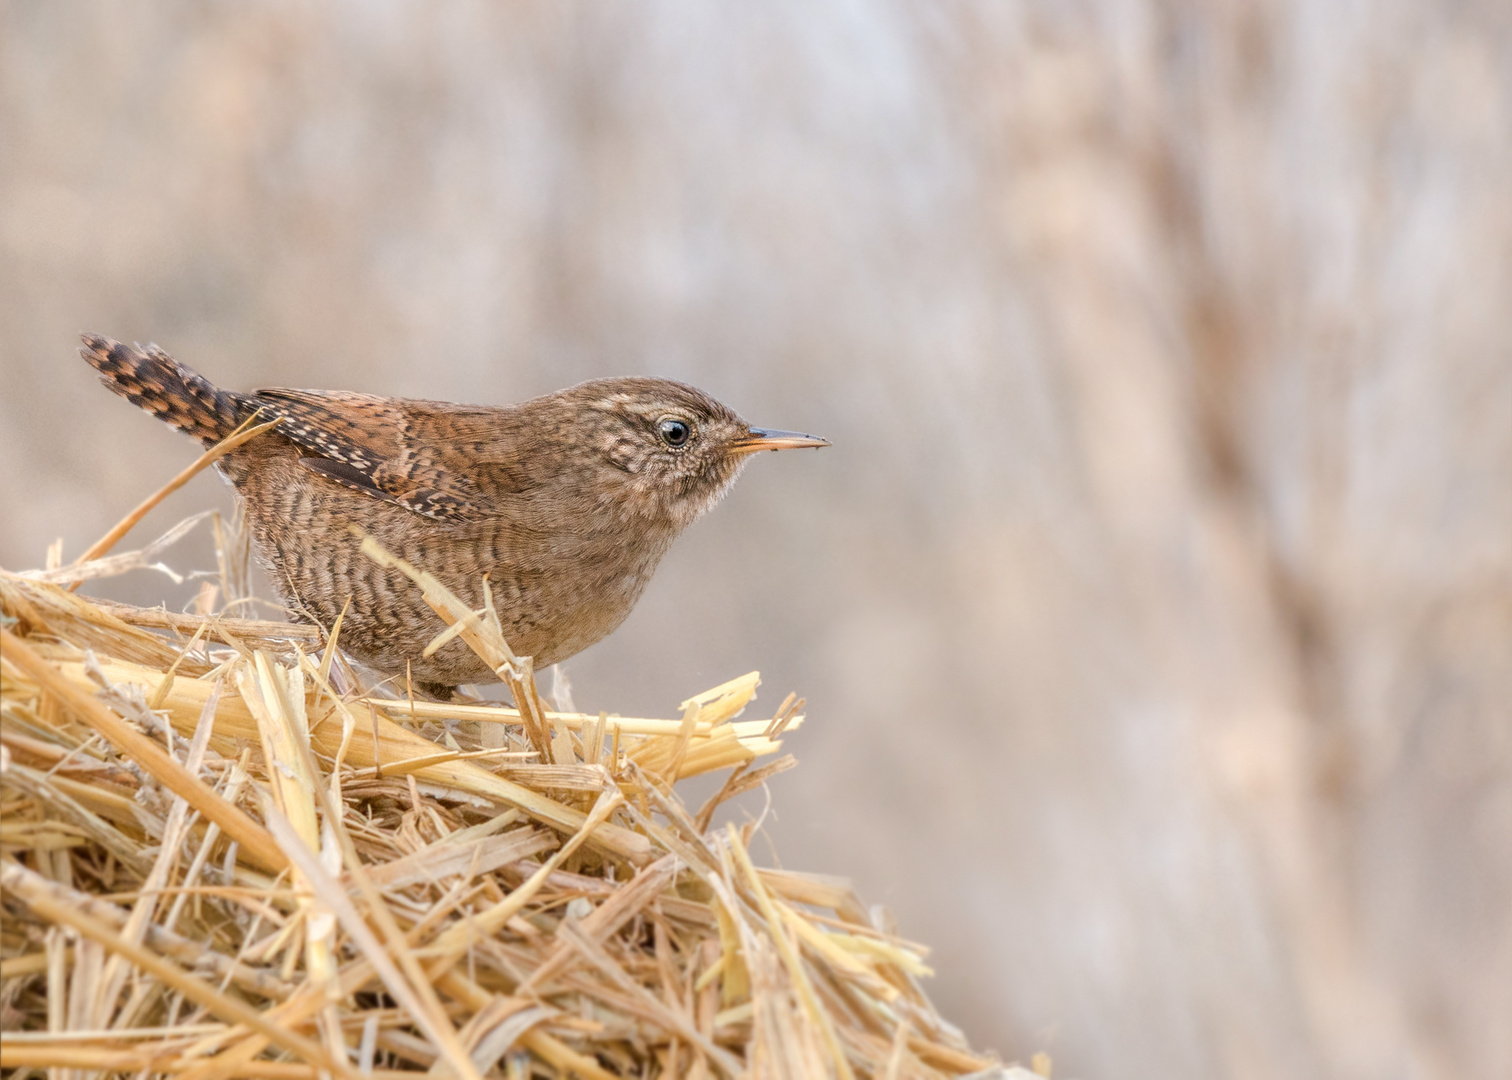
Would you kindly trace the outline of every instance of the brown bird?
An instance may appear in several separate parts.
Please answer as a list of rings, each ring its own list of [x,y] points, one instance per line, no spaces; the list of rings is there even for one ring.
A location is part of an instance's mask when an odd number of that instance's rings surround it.
[[[496,681],[494,673],[461,641],[450,642],[427,659],[421,653],[443,626],[408,580],[362,555],[354,524],[393,553],[434,574],[467,603],[480,608],[486,575],[509,646],[540,668],[571,656],[611,633],[630,612],[674,538],[725,494],[753,452],[830,445],[813,435],[753,428],[731,410],[692,386],[657,378],[598,379],[512,406],[479,406],[332,391],[266,389],[247,394],[221,390],[156,347],[135,348],[95,335],[84,335],[81,355],[100,372],[105,386],[207,445],[216,444],[252,416],[281,423],[222,457],[216,465],[241,497],[258,556],[294,617],[329,628],[350,599],[340,641],[349,654],[384,671],[402,671],[408,661],[420,688],[446,698],[457,684]]]

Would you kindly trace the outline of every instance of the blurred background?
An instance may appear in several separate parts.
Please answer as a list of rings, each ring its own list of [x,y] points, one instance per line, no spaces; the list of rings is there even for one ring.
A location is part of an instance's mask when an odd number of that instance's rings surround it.
[[[826,434],[833,450],[758,459],[725,503],[679,542],[626,626],[568,665],[580,708],[665,714],[690,693],[759,667],[764,711],[791,689],[808,696],[809,723],[788,742],[802,766],[771,782],[770,855],[792,868],[846,875],[933,951],[931,993],[977,1044],[1016,1058],[1047,1049],[1061,1078],[1503,1078],[1512,1070],[1512,9],[1499,0],[1444,2],[765,3],[59,3],[0,2],[0,566],[35,568],[58,537],[69,560],[196,454],[191,442],[102,390],[75,352],[79,330],[157,343],[228,388],[292,385],[505,404],[599,375],[650,373],[696,382],[756,423]],[[126,549],[230,495],[205,474],[137,529]],[[183,606],[194,590],[145,572],[98,586],[119,599]],[[177,567],[214,565],[200,537],[170,556]]]

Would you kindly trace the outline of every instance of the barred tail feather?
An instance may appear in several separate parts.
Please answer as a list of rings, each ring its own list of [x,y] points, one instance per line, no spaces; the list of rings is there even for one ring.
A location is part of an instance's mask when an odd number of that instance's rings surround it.
[[[230,434],[244,417],[239,395],[219,389],[201,375],[179,363],[156,346],[150,345],[144,350],[93,334],[84,334],[80,355],[100,373],[102,383],[116,393],[208,446]]]

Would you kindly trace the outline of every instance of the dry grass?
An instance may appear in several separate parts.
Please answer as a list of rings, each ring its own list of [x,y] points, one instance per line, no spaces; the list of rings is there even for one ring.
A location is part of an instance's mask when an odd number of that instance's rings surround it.
[[[754,825],[712,827],[718,805],[794,764],[780,738],[804,721],[791,694],[770,719],[739,720],[760,682],[754,672],[687,699],[678,718],[626,718],[552,711],[538,695],[528,659],[510,653],[491,607],[471,612],[427,574],[401,564],[445,621],[499,672],[519,707],[415,701],[402,674],[377,683],[340,656],[339,634],[209,612],[189,616],[92,602],[69,591],[70,582],[153,564],[163,544],[136,553],[23,575],[0,572],[4,621],[3,682],[3,1066],[63,1078],[90,1072],[196,1077],[379,1076],[428,1070],[450,1076],[951,1076],[988,1068],[918,989],[926,950],[900,938],[837,879],[756,867],[748,850]],[[719,793],[695,811],[675,791],[679,779],[729,768]],[[236,597],[236,570],[224,558],[218,596]]]

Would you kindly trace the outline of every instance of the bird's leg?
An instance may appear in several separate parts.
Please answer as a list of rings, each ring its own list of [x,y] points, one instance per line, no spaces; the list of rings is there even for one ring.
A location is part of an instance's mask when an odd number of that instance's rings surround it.
[[[443,683],[416,680],[413,685],[416,691],[440,702],[449,702],[453,700],[456,690],[456,686]]]

